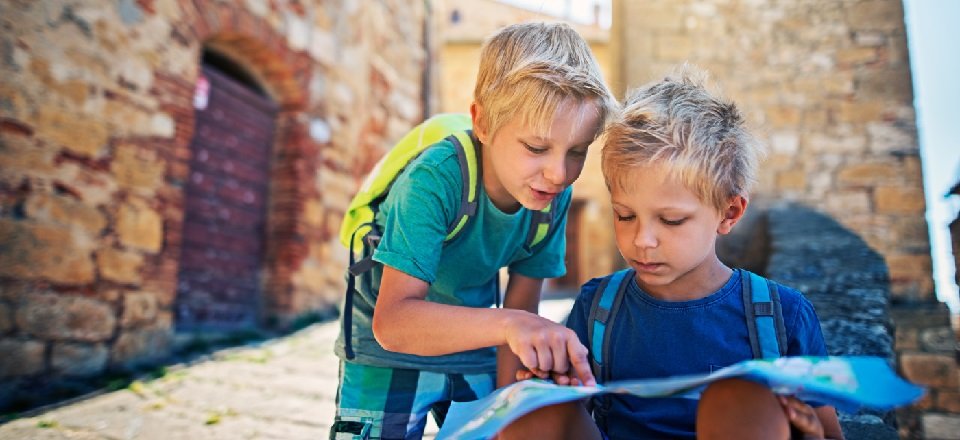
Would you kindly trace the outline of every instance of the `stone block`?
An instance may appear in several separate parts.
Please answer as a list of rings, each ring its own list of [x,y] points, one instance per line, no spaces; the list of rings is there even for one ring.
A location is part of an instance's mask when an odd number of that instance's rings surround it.
[[[957,350],[958,346],[955,333],[951,327],[940,327],[938,328],[932,328],[923,330],[920,334],[920,339],[923,351],[940,353],[952,355]]]
[[[129,292],[123,298],[123,311],[120,322],[123,328],[127,328],[146,323],[152,322],[157,318],[158,306],[157,295],[150,292]]]
[[[952,414],[953,415],[932,413],[927,413],[922,416],[923,438],[926,440],[953,440],[957,438],[957,433],[960,433],[960,415]]]
[[[44,351],[45,353],[45,344],[39,341],[8,338],[0,339],[0,359],[4,360],[0,365],[0,378],[19,376],[34,375],[43,372],[45,368]]]
[[[922,187],[882,186],[878,186],[875,191],[874,201],[878,214],[911,214],[922,215],[925,208],[925,200]]]
[[[878,100],[873,100],[864,102],[843,100],[831,105],[833,115],[837,122],[846,123],[857,123],[864,124],[883,119],[884,114],[888,109],[888,103]]]
[[[897,151],[914,151],[918,149],[918,143],[916,129],[912,125],[905,127],[900,124],[892,124],[888,122],[871,122],[867,124],[867,131],[869,139],[869,149],[874,152],[881,153],[887,153]],[[909,174],[919,176],[919,172]]]
[[[37,280],[42,279],[64,284],[86,284],[94,280],[94,266],[90,256],[91,244],[82,240],[71,229],[60,226],[30,222],[24,222],[7,219],[0,219],[0,256],[0,275],[18,279]]]
[[[120,242],[125,246],[135,249],[143,250],[152,253],[158,252],[162,248],[163,234],[163,220],[160,214],[141,200],[133,199],[120,206],[117,214],[116,229]]]
[[[70,111],[47,103],[39,109],[35,123],[36,135],[79,155],[90,157],[99,157],[106,147],[109,131],[105,123],[76,111]]]
[[[871,63],[878,59],[878,49],[874,47],[852,47],[838,50],[835,56],[836,62],[839,66],[841,68]]]
[[[142,276],[140,272],[144,259],[141,254],[112,248],[107,248],[101,250],[96,253],[97,266],[101,277],[107,280],[125,284],[139,285],[142,281]]]
[[[950,390],[942,389],[937,391],[937,395],[935,401],[935,405],[936,409],[956,414],[960,414],[960,390]]]
[[[172,338],[172,329],[168,328],[153,327],[149,328],[134,329],[123,331],[111,348],[109,361],[111,365],[123,367],[133,367],[158,361],[169,355]]]
[[[61,196],[43,193],[35,193],[28,198],[24,208],[27,217],[43,221],[47,221],[60,224],[77,226],[92,237],[97,237],[106,225],[106,217],[97,209],[77,200]]]
[[[111,164],[111,171],[114,175],[120,187],[143,192],[147,194],[152,194],[163,184],[164,174],[166,168],[165,161],[157,156],[155,152],[145,152],[135,145],[129,144],[120,144],[116,149]]]
[[[849,185],[869,187],[884,182],[888,182],[901,177],[901,172],[894,164],[878,162],[870,162],[866,163],[855,163],[841,168],[838,172],[838,183],[845,185]]]
[[[807,174],[802,170],[787,170],[779,173],[777,177],[777,188],[781,190],[802,190],[806,188],[807,182]]]
[[[54,343],[52,348],[51,361],[51,367],[54,372],[67,376],[92,376],[103,372],[108,358],[108,350],[103,343],[90,344],[76,343]]]
[[[95,342],[104,341],[112,336],[116,321],[113,309],[107,304],[100,301],[83,297],[69,296],[53,293],[33,293],[28,295],[16,306],[15,317],[19,330],[23,333],[45,339]]]
[[[895,342],[895,348],[897,352],[912,351],[916,351],[920,349],[919,338],[919,329],[903,327],[896,327]]]
[[[27,172],[37,175],[49,175],[54,173],[54,158],[56,154],[53,149],[38,147],[32,138],[18,134],[0,130],[0,177],[14,172],[18,174]]]
[[[958,383],[958,371],[955,359],[951,355],[916,353],[903,353],[900,357],[900,368],[905,378],[913,382],[923,385],[937,387],[957,388],[960,383]]]

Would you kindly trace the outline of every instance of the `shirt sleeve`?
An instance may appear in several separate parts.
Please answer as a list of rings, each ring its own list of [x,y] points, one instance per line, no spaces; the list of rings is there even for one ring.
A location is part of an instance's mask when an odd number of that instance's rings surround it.
[[[517,260],[510,264],[509,270],[531,278],[551,278],[563,276],[566,272],[565,260],[566,250],[566,234],[567,216],[572,196],[572,187],[568,187],[555,199],[553,226],[543,242],[535,247],[535,251],[527,257]]]
[[[782,300],[787,295],[796,295],[792,312],[787,309],[783,310],[788,334],[788,343],[787,356],[827,356],[827,351],[819,320],[812,303],[797,291],[790,289],[784,289],[781,285],[780,292]]]
[[[431,284],[435,281],[446,234],[459,203],[461,182],[455,154],[438,158],[431,156],[416,160],[397,178],[380,207],[378,222],[384,228],[381,241],[373,255],[374,260]]]

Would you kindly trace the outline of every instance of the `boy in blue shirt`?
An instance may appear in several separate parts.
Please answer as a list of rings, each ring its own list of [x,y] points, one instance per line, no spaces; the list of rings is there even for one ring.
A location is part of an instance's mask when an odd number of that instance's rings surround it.
[[[543,279],[564,274],[566,213],[571,199],[571,185],[580,173],[589,148],[615,104],[586,41],[565,24],[527,23],[503,28],[484,44],[471,108],[474,142],[479,144],[480,185],[476,212],[452,241],[444,241],[451,223],[457,220],[463,186],[456,147],[444,140],[425,150],[399,174],[374,219],[383,237],[371,256],[377,264],[359,279],[354,299],[349,341],[342,331],[334,349],[342,361],[335,419],[330,438],[421,438],[428,410],[441,422],[450,401],[472,400],[489,393],[497,386],[513,382],[520,367],[540,371],[576,371],[580,381],[593,383],[585,349],[573,331],[536,315]],[[523,246],[531,229],[531,216],[550,205],[555,225],[539,245]],[[502,309],[490,308],[498,294],[495,277],[503,266],[510,270]]]
[[[617,246],[632,272],[609,337],[610,380],[643,379],[707,373],[753,357],[740,287],[747,275],[724,265],[715,253],[717,236],[729,233],[747,210],[749,186],[754,182],[761,147],[746,129],[735,104],[714,98],[688,71],[677,77],[646,85],[634,93],[606,129],[602,161],[603,172],[611,195]],[[710,385],[699,399],[675,398],[644,399],[628,395],[608,395],[594,403],[591,415],[581,402],[550,406],[523,417],[503,431],[504,438],[565,438],[587,439],[690,438],[787,439],[792,429],[812,438],[843,438],[834,408],[827,406],[814,408],[796,399],[776,395],[760,384],[735,378]],[[786,332],[786,356],[827,355],[822,334],[813,306],[797,290],[777,285]],[[589,348],[590,310],[602,278],[585,283],[566,323]],[[578,383],[574,378],[556,376],[559,383]],[[530,377],[530,373],[520,372],[518,379]]]

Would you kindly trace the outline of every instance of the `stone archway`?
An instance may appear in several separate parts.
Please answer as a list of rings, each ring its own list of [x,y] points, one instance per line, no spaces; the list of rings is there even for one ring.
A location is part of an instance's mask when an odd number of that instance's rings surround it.
[[[215,1],[197,0],[188,3],[184,22],[175,30],[175,34],[190,35],[204,46],[196,48],[199,61],[202,48],[212,50],[239,65],[276,105],[275,129],[269,147],[270,165],[268,169],[269,192],[266,198],[267,221],[264,234],[262,276],[259,283],[261,291],[255,321],[259,324],[272,322],[272,317],[286,313],[291,307],[290,293],[291,275],[308,253],[301,238],[305,228],[303,201],[312,196],[313,186],[300,184],[313,178],[317,168],[317,146],[310,140],[301,115],[306,111],[308,80],[313,65],[307,52],[295,50],[263,19],[242,8],[235,8]],[[157,73],[153,94],[159,99],[161,109],[174,116],[176,129],[173,145],[168,148],[166,180],[181,191],[167,195],[169,209],[164,210],[165,240],[162,256],[163,272],[155,276],[165,284],[170,296],[175,297],[180,271],[180,260],[185,244],[184,229],[186,198],[183,189],[189,181],[192,156],[190,145],[196,134],[197,115],[192,100],[201,70],[198,66],[197,75],[190,81],[172,74]]]

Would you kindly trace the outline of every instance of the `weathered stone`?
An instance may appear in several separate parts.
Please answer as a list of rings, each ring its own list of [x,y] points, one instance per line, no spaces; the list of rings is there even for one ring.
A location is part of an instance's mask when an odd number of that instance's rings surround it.
[[[143,263],[143,254],[110,248],[100,249],[96,254],[97,265],[101,276],[105,279],[120,283],[137,285],[142,282],[141,268]]]
[[[114,174],[120,187],[141,191],[148,195],[153,194],[163,183],[164,173],[166,168],[164,160],[158,158],[156,152],[146,151],[133,144],[121,144],[116,149],[114,157],[111,163],[111,170]]]
[[[790,170],[788,171],[784,171],[778,174],[777,181],[777,187],[787,190],[803,190],[807,184],[807,173],[802,170]]]
[[[956,334],[952,328],[946,327],[927,329],[920,334],[920,339],[924,352],[930,352],[948,354],[952,354],[958,350],[958,343],[956,338]]]
[[[906,379],[919,384],[937,387],[957,388],[960,383],[958,379],[958,370],[956,362],[952,356],[939,354],[915,353],[905,353],[900,356],[900,366]]]
[[[960,432],[960,415],[951,415],[930,413],[922,415],[922,422],[924,439],[933,440],[952,440],[957,438],[957,433]]]
[[[878,186],[875,191],[875,202],[878,213],[889,214],[887,213],[904,214],[918,214],[922,213],[926,205],[922,189],[921,187],[908,188],[893,186]]]
[[[46,339],[96,342],[105,340],[112,336],[116,320],[114,312],[110,306],[99,301],[82,297],[64,296],[53,293],[34,293],[26,296],[16,307],[15,316],[18,327],[23,333]]]
[[[171,328],[142,328],[123,331],[111,348],[110,357],[110,365],[129,367],[155,362],[167,356],[171,345]]]
[[[838,182],[845,185],[870,186],[900,178],[900,170],[895,165],[888,163],[857,163],[846,166],[840,169],[838,175]]]
[[[21,174],[28,171],[40,175],[48,175],[53,173],[55,151],[39,147],[28,137],[0,130],[0,176],[12,174]]]
[[[66,284],[83,284],[91,282],[94,277],[94,267],[90,255],[91,243],[85,242],[68,228],[32,222],[23,222],[0,218],[0,255],[0,275],[21,279],[35,280],[43,279]]]
[[[51,361],[51,368],[58,374],[69,376],[91,376],[103,372],[108,358],[108,351],[105,344],[101,343],[92,344],[70,343],[54,343],[52,348]]]
[[[105,124],[101,121],[75,111],[71,112],[60,108],[48,105],[40,108],[35,125],[37,131],[36,135],[78,154],[91,157],[99,157],[106,146],[109,133]]]
[[[75,225],[91,236],[97,237],[106,225],[106,220],[102,213],[97,209],[75,200],[61,196],[42,193],[37,193],[28,198],[25,207],[26,215],[30,218],[57,223],[63,225]]]
[[[152,253],[158,252],[162,245],[163,235],[163,220],[160,214],[139,199],[133,199],[121,205],[117,213],[116,228],[121,244],[131,248],[143,250]]]
[[[935,406],[939,411],[945,411],[956,414],[960,414],[960,391],[954,390],[941,389],[937,391]]]
[[[33,375],[43,372],[45,365],[44,355],[45,347],[44,343],[34,340],[25,340],[9,338],[2,338],[0,342],[0,372],[0,378]]]
[[[121,327],[126,328],[145,323],[152,322],[157,316],[158,307],[156,295],[150,292],[130,292],[123,296],[123,313],[121,319]]]

